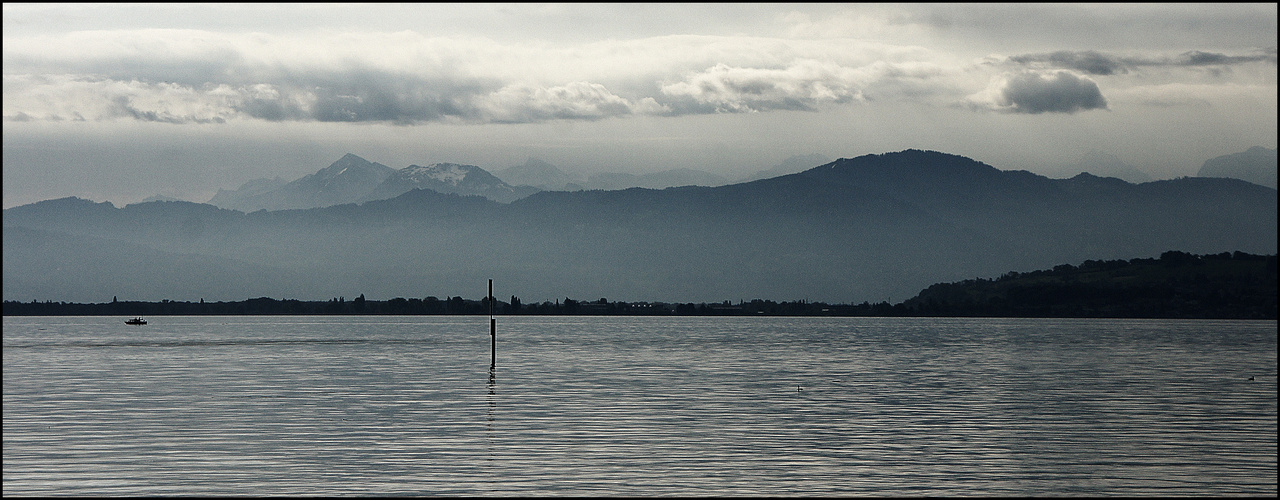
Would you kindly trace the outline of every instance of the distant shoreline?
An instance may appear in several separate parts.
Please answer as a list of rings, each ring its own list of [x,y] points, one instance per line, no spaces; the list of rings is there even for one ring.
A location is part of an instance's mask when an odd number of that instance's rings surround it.
[[[824,302],[763,300],[690,303],[589,301],[568,299],[525,304],[515,295],[505,302],[495,298],[492,310],[487,299],[476,300],[458,297],[395,298],[383,301],[365,299],[363,294],[349,301],[339,296],[326,301],[280,300],[264,297],[229,302],[113,301],[105,303],[32,302],[3,301],[3,316],[268,315],[615,315],[642,316],[774,316],[1100,318],[1201,319],[1277,319],[1277,255],[1253,255],[1243,252],[1197,255],[1168,250],[1156,258],[1104,261],[1088,260],[1077,266],[1066,264],[1028,273],[1008,272],[998,278],[934,284],[902,303],[829,304]]]
[[[620,302],[580,304],[575,308],[564,306],[526,309],[513,313],[499,305],[493,316],[644,316],[773,317],[862,317],[987,318],[1098,319],[1195,319],[1218,320],[1278,320],[1276,315],[1182,315],[1028,314],[930,314],[898,304],[828,304],[820,302],[788,302],[756,301],[730,305],[719,303],[630,303]],[[387,305],[392,301],[366,301],[366,312],[356,312],[348,309],[334,310],[330,303],[318,301],[271,300],[277,307],[265,307],[262,298],[236,302],[127,302],[92,304],[57,302],[22,303],[5,301],[3,316],[117,316],[122,317],[151,316],[488,316],[487,306],[479,305],[482,301],[464,299],[468,306],[467,310],[455,312],[404,312]]]
[[[31,302],[3,301],[4,316],[128,316],[151,315],[355,315],[367,316],[386,315],[486,315],[490,313],[487,301],[455,297],[447,299],[414,299],[396,298],[385,301],[341,298],[325,301],[280,300],[263,297],[242,301],[219,302],[143,301],[123,301],[103,303]],[[693,303],[581,301],[568,298],[551,302],[522,304],[518,301],[495,301],[494,315],[509,316],[562,315],[694,316],[902,316],[909,312],[901,304],[891,305],[886,302],[851,305],[804,301],[784,302],[757,300],[735,303]]]
[[[492,310],[487,299],[445,298],[366,300],[363,294],[350,301],[341,296],[325,301],[280,300],[264,297],[231,302],[119,301],[86,304],[48,301],[3,301],[3,316],[289,315],[494,315],[759,316],[927,317],[1111,318],[1277,320],[1277,255],[1255,255],[1241,252],[1197,255],[1171,250],[1156,258],[1085,262],[1077,266],[1066,264],[1047,270],[1024,273],[1010,272],[995,279],[976,279],[932,285],[912,298],[900,303],[833,304],[803,300],[776,302],[771,300],[707,303],[685,303],[561,300],[524,304],[515,296],[504,302],[495,298]]]

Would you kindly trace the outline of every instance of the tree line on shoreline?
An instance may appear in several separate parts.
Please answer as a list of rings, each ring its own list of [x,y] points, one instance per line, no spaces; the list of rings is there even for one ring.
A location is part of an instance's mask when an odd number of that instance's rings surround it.
[[[695,303],[634,302],[566,299],[525,304],[515,295],[506,301],[495,300],[491,311],[488,298],[466,299],[460,296],[369,300],[362,294],[351,301],[339,296],[323,302],[263,297],[231,302],[145,301],[118,301],[85,304],[48,301],[3,301],[3,316],[269,315],[488,315],[656,315],[705,316],[1021,317],[1209,318],[1220,319],[1277,319],[1277,267],[1275,255],[1254,255],[1241,252],[1199,255],[1170,250],[1157,258],[1102,261],[1088,260],[1078,266],[1066,264],[1045,270],[1024,273],[1010,272],[995,279],[977,279],[931,285],[914,298],[898,303],[833,304],[803,300],[777,302],[759,299],[737,302]]]

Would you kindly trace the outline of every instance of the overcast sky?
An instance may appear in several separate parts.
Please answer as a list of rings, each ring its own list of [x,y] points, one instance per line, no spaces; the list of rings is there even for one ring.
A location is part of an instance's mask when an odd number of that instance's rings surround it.
[[[1277,143],[1277,4],[901,4],[282,4],[143,4],[137,5],[3,4],[3,207],[73,195],[123,206],[157,194],[198,202],[257,177],[294,179],[323,168],[348,152],[396,168],[442,162],[473,164],[494,172],[537,157],[569,171],[645,173],[686,166],[736,178],[774,165],[793,155],[818,153],[834,159],[914,148],[964,155],[1003,169],[1045,173],[1099,150],[1161,179],[1194,174],[1208,158]]]

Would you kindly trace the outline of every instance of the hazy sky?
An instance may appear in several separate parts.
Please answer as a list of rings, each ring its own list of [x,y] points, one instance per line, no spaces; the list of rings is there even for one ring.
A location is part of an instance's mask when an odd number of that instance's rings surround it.
[[[1097,149],[1161,179],[1194,174],[1206,159],[1258,146],[1277,147],[1277,4],[815,4],[244,4],[3,4],[3,206],[9,207],[68,195],[125,205],[158,194],[204,203],[216,192],[262,176],[294,179],[323,168],[348,152],[397,168],[448,161],[501,170],[535,156],[569,171],[645,173],[687,166],[735,178],[776,164],[793,155],[819,153],[834,159],[915,148],[965,155],[1000,168],[1047,172]]]

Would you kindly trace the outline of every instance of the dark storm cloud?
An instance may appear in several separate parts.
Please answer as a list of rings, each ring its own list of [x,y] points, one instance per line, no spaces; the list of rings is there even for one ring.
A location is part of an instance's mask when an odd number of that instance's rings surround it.
[[[1261,54],[1244,56],[1229,56],[1225,54],[1200,51],[1189,51],[1174,58],[1171,64],[1182,66],[1194,66],[1227,65],[1261,62],[1268,62],[1275,65],[1277,61],[1275,49],[1272,48]]]
[[[1032,114],[1047,113],[1073,113],[1087,110],[1107,108],[1107,101],[1102,95],[1096,83],[1086,78],[1078,77],[1068,72],[1062,71],[1046,76],[1034,73],[1024,73],[1011,78],[1003,89],[1001,105],[1011,112]]]
[[[1019,64],[1027,65],[1035,63],[1046,63],[1053,67],[1075,70],[1094,75],[1110,75],[1120,73],[1127,73],[1132,63],[1119,58],[1094,51],[1059,51],[1047,54],[1034,54],[1014,56],[1009,58],[1010,61]]]
[[[1105,75],[1124,74],[1142,67],[1184,67],[1225,66],[1254,63],[1267,63],[1276,64],[1277,60],[1275,48],[1269,48],[1250,55],[1233,55],[1195,50],[1186,52],[1172,57],[1125,57],[1093,51],[1058,51],[1050,53],[1017,55],[1009,57],[1009,61],[1018,65],[1039,66],[1074,70],[1093,75]]]

